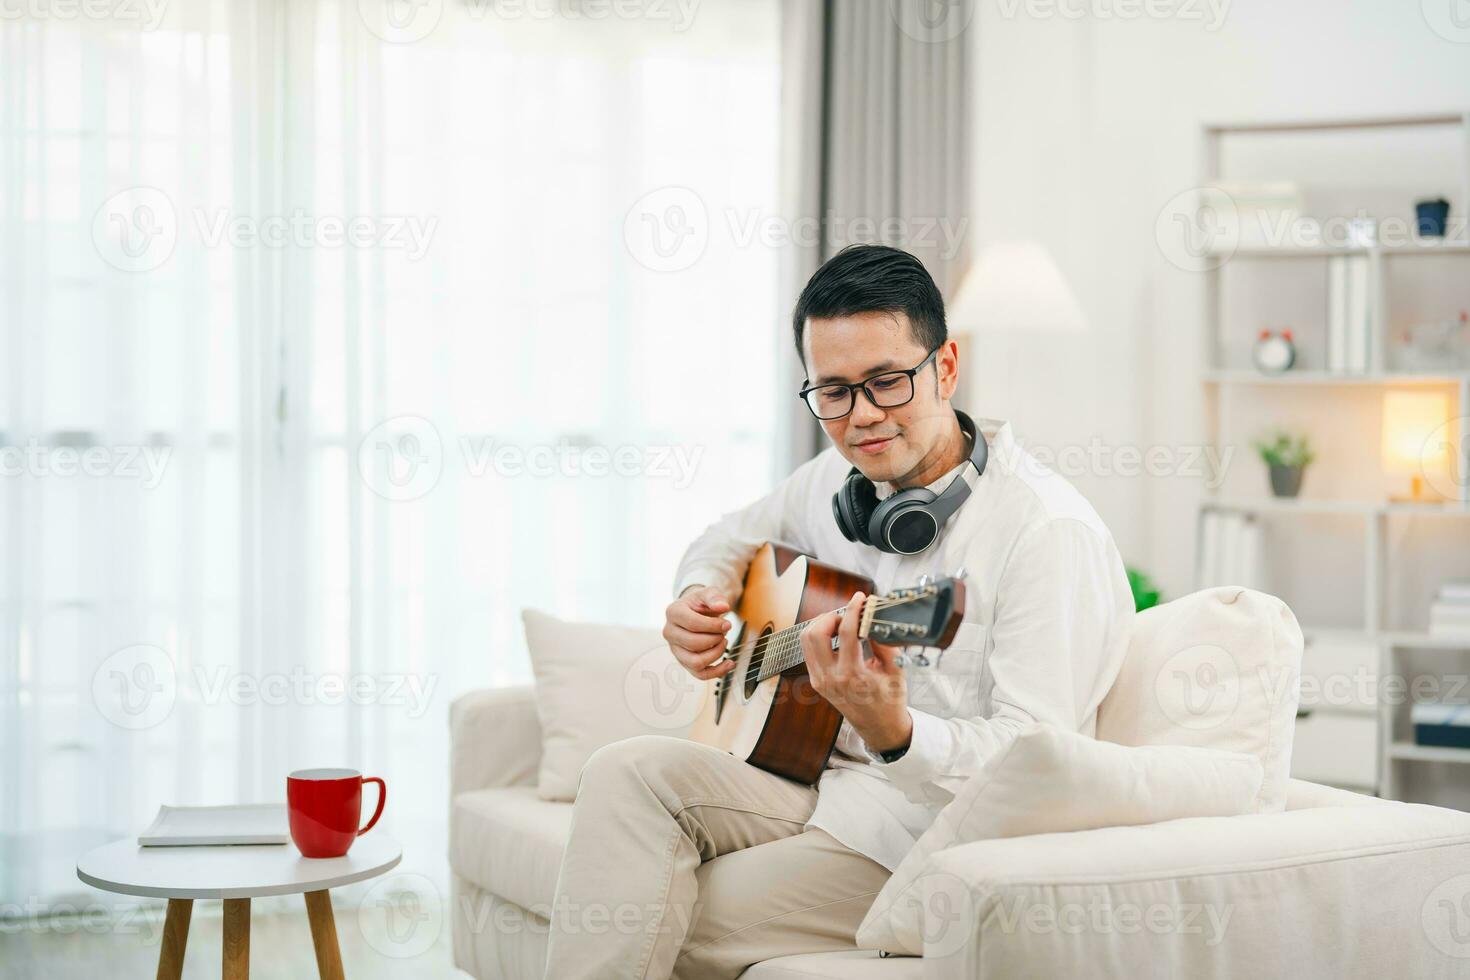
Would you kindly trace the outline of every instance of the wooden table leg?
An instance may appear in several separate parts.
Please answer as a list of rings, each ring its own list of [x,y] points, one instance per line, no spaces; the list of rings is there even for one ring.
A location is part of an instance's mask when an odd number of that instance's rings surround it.
[[[250,913],[250,898],[224,899],[223,904],[223,945],[222,972],[223,980],[248,980],[249,969]]]
[[[193,899],[172,899],[168,901],[156,976],[158,980],[180,980],[193,904]]]
[[[328,889],[304,893],[320,978],[324,980],[344,980],[344,976],[334,918]]]

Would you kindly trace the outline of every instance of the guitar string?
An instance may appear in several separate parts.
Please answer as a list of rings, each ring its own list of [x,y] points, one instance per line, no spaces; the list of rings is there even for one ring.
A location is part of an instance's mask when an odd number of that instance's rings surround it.
[[[757,681],[763,681],[804,661],[800,645],[801,633],[815,620],[808,620],[757,639],[751,650],[752,660],[759,654],[761,667]],[[934,593],[926,592],[921,594],[896,598],[878,597],[871,600],[874,612],[881,609],[914,601]],[[904,625],[897,622],[873,618],[869,625],[879,624],[890,626]],[[774,655],[768,656],[768,649],[774,647]]]

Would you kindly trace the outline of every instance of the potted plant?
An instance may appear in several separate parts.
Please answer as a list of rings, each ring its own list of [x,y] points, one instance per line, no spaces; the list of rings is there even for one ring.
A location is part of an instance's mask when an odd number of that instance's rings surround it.
[[[1298,496],[1305,467],[1316,458],[1306,435],[1294,437],[1279,430],[1271,439],[1255,441],[1254,447],[1268,466],[1272,491],[1276,497],[1292,498]]]
[[[1148,574],[1131,566],[1125,569],[1135,603],[1136,612],[1141,612],[1158,604],[1161,598],[1161,592]]]

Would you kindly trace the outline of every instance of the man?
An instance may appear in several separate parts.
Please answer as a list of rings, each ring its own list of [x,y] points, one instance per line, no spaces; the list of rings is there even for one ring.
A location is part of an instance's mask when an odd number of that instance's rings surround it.
[[[871,245],[846,248],[817,271],[801,295],[793,315],[796,346],[809,379],[802,397],[833,443],[767,496],[714,524],[691,545],[680,564],[663,634],[680,664],[703,681],[727,674],[728,611],[737,603],[746,567],[762,542],[778,539],[831,564],[868,576],[881,593],[967,568],[965,621],[938,666],[906,672],[894,663],[895,650],[874,644],[865,661],[855,633],[857,615],[824,615],[808,626],[801,640],[813,686],[845,716],[834,752],[816,788],[769,774],[714,748],[665,736],[643,736],[605,746],[582,771],[571,834],[559,876],[547,978],[733,978],[754,962],[785,954],[853,948],[856,928],[892,870],[957,790],[1024,727],[1038,721],[1093,735],[1097,707],[1119,668],[1134,607],[1124,568],[1107,528],[1075,488],[1019,448],[1007,422],[979,420],[988,455],[978,455],[950,402],[959,384],[956,344],[947,337],[942,297],[920,261],[901,250]],[[942,493],[956,478],[969,481],[969,494],[925,550],[905,555],[848,539],[835,522],[832,500],[854,466],[876,499],[916,486]],[[585,910],[639,909],[638,927],[587,930]]]

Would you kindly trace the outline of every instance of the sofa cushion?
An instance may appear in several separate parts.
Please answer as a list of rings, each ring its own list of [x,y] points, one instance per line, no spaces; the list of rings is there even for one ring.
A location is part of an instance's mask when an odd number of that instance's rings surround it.
[[[597,748],[644,733],[685,737],[705,696],[705,685],[691,677],[677,662],[657,629],[567,622],[529,608],[522,613],[536,686],[536,707],[542,730],[542,751],[538,776],[538,791],[543,799],[573,801],[582,767]]]
[[[1129,650],[1115,683],[1099,707],[1096,737],[1125,745],[1186,745],[1248,753],[1260,758],[1264,774],[1255,812],[1276,812],[1285,807],[1303,647],[1302,633],[1291,610],[1278,598],[1242,587],[1219,587],[1200,591],[1142,612],[1135,618]]]
[[[1024,730],[970,779],[914,845],[874,901],[856,933],[859,947],[920,955],[925,951],[924,877],[934,855],[949,848],[974,841],[1152,823],[1187,817],[1232,816],[1251,813],[1262,778],[1262,764],[1252,755],[1176,746],[1124,747],[1040,723]]]
[[[541,800],[533,786],[512,786],[462,793],[454,799],[449,859],[454,872],[480,888],[528,909],[548,908],[552,902],[563,852],[570,835],[572,804]]]

